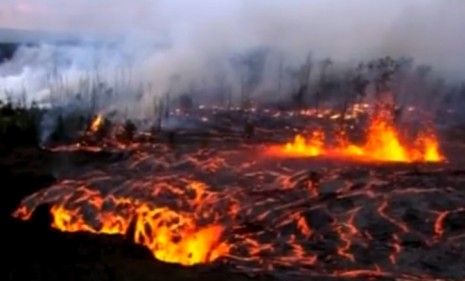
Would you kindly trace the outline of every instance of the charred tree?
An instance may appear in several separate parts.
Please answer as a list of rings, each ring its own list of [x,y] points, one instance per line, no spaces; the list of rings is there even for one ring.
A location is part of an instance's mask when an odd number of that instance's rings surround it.
[[[299,86],[297,92],[293,95],[293,99],[294,103],[297,107],[305,107],[306,99],[307,96],[309,91],[310,81],[312,69],[313,64],[312,63],[311,54],[309,53],[307,57],[306,61],[301,67],[299,71]]]
[[[237,69],[240,79],[240,103],[242,108],[247,108],[250,104],[250,100],[251,96],[256,89],[262,81],[264,68],[267,54],[267,50],[263,49],[258,49],[244,55],[240,55],[233,58],[232,61],[233,66]]]
[[[328,58],[320,62],[320,76],[317,89],[314,96],[315,108],[319,109],[323,93],[325,93],[328,87],[328,82],[327,77],[328,73],[328,69],[332,64],[332,60]]]

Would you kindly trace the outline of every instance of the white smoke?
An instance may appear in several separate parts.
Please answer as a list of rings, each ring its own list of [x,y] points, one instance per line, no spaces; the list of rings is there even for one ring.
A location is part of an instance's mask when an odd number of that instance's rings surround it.
[[[151,110],[155,98],[170,92],[180,94],[191,91],[203,92],[207,95],[227,88],[238,96],[241,90],[240,84],[244,71],[234,63],[240,56],[261,48],[268,51],[264,73],[254,91],[266,93],[276,89],[279,64],[283,62],[285,69],[303,63],[310,51],[316,60],[329,56],[336,61],[354,65],[359,61],[386,55],[412,57],[418,62],[432,65],[437,72],[447,79],[462,79],[464,75],[462,62],[465,55],[465,37],[460,36],[465,28],[465,2],[458,0],[437,1],[433,0],[315,0],[311,1],[299,0],[282,1],[278,0],[204,0],[200,1],[178,0],[107,1],[99,0],[46,0],[42,1],[28,0],[4,1],[0,1],[0,26],[12,28],[35,29],[72,34],[81,40],[79,44],[58,44],[46,43],[36,46],[24,46],[16,54],[13,59],[0,65],[0,95],[25,92],[29,100],[46,100],[54,91],[74,98],[91,88],[86,83],[104,82],[107,90],[113,91],[111,97],[101,96],[101,105],[118,109],[129,107],[136,113],[141,114]],[[139,107],[128,106],[128,96],[132,97]],[[293,87],[290,82],[282,87]]]

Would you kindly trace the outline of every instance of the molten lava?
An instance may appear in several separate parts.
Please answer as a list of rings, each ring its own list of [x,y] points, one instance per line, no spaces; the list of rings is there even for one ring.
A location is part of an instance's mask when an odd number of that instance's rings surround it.
[[[193,219],[187,214],[181,214],[165,208],[157,208],[153,209],[146,206],[144,206],[138,210],[135,238],[136,242],[145,246],[151,250],[156,258],[163,261],[173,263],[179,263],[185,265],[191,265],[213,261],[219,257],[226,255],[229,251],[229,246],[220,240],[223,230],[222,225],[211,225],[199,228]]]
[[[104,197],[101,193],[94,190],[90,186],[81,185],[73,189],[74,196],[61,198],[51,207],[52,227],[65,232],[83,232],[127,235],[130,223],[135,221],[134,241],[148,248],[158,260],[185,265],[191,265],[211,262],[228,254],[230,246],[221,239],[225,228],[220,223],[199,223],[199,221],[208,221],[209,211],[201,208],[208,204],[209,196],[214,197],[213,193],[209,192],[203,183],[192,181],[182,190],[178,187],[173,187],[165,184],[155,185],[154,195],[160,198],[165,196],[180,197],[175,203],[187,206],[194,209],[190,212],[184,211],[176,211],[168,207],[154,207],[152,204],[124,197],[117,197],[112,195]],[[33,210],[32,208],[19,208],[13,216],[23,219],[29,219]],[[64,181],[54,193],[63,192],[71,182]],[[51,201],[56,201],[52,197]]]
[[[388,117],[384,115],[378,115],[372,119],[369,127],[366,141],[364,145],[355,149],[350,148],[347,150],[348,154],[355,151],[355,156],[360,156],[374,160],[381,161],[411,162],[411,160],[408,154],[408,149],[402,145],[397,131]]]
[[[307,141],[304,137],[300,135],[296,135],[293,143],[287,143],[284,148],[284,150],[288,155],[297,156],[316,156],[320,155],[324,153],[324,131],[318,130],[313,132],[311,138]]]
[[[436,136],[432,133],[422,133],[417,139],[420,149],[420,153],[424,152],[419,156],[422,157],[423,161],[430,162],[439,162],[445,160],[444,156],[441,153],[439,147],[439,143]]]
[[[190,145],[174,147],[170,144],[138,141],[140,136],[121,146],[106,134],[100,139],[98,134],[113,130],[108,121],[96,136],[87,130],[77,149],[66,155],[81,157],[81,148],[86,152],[95,147],[102,151],[114,151],[116,160],[100,165],[77,165],[65,173],[66,178],[25,198],[12,215],[27,221],[40,205],[51,205],[52,227],[65,232],[85,232],[123,235],[148,249],[157,260],[185,265],[226,261],[225,266],[247,273],[276,273],[285,280],[293,280],[294,276],[317,279],[358,277],[362,280],[387,277],[398,280],[410,276],[417,278],[408,280],[435,280],[430,264],[446,273],[449,264],[462,266],[465,255],[455,247],[465,239],[464,227],[460,220],[465,210],[463,203],[463,174],[442,170],[446,165],[415,165],[420,171],[412,171],[411,165],[390,165],[388,170],[381,165],[317,165],[309,168],[307,161],[272,161],[267,157],[260,157],[259,145],[249,143],[217,131],[211,131],[213,137],[221,141],[210,145],[192,144],[187,136],[185,142]],[[364,161],[443,161],[437,138],[432,131],[420,132],[413,142],[402,136],[389,115],[376,115],[370,120],[363,143],[350,142],[347,130],[338,130],[333,141],[320,130],[315,130],[307,140],[299,134],[292,143],[271,150],[278,156],[306,157],[317,156],[343,157]],[[270,139],[275,139],[276,131],[262,129],[263,134]],[[339,120],[347,119],[341,113]],[[431,261],[428,256],[439,257]],[[428,176],[424,179],[422,168]]]
[[[413,143],[408,143],[403,140],[395,126],[390,115],[384,111],[382,111],[371,118],[364,143],[360,145],[352,143],[346,139],[347,132],[339,132],[336,146],[326,146],[324,142],[325,136],[323,131],[319,130],[312,133],[311,137],[307,140],[300,134],[296,135],[293,142],[287,143],[282,147],[277,149],[275,148],[270,149],[271,154],[289,157],[295,157],[324,156],[340,158],[347,158],[364,161],[395,162],[440,162],[446,160],[439,150],[439,143],[436,136],[432,133],[421,132],[417,137]]]
[[[90,132],[95,133],[102,127],[104,120],[103,116],[100,114],[98,114],[92,121],[89,128]]]

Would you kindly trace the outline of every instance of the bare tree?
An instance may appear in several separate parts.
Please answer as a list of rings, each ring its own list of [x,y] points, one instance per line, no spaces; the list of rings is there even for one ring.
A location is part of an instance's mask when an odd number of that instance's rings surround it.
[[[321,101],[323,93],[327,92],[328,84],[328,79],[327,81],[328,71],[329,68],[332,64],[332,60],[329,58],[327,58],[320,62],[320,77],[319,79],[317,91],[315,93],[315,108],[319,108]]]

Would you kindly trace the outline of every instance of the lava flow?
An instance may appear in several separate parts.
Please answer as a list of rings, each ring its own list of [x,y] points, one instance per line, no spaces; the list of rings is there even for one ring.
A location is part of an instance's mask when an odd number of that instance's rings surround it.
[[[294,156],[292,155],[299,156],[318,156],[324,154],[324,131],[318,130],[313,132],[311,137],[307,141],[303,136],[299,134],[295,136],[293,143],[287,143],[284,148],[284,152],[289,155]]]
[[[51,205],[52,227],[65,232],[124,235],[148,249],[157,260],[185,265],[224,263],[232,270],[248,273],[276,274],[286,280],[299,276],[351,278],[356,277],[370,279],[391,277],[408,280],[430,280],[447,275],[451,268],[459,268],[465,257],[465,225],[461,222],[464,214],[463,191],[464,173],[448,173],[445,162],[434,165],[371,165],[338,161],[337,157],[351,157],[376,161],[438,161],[443,159],[435,135],[421,133],[411,145],[407,145],[391,122],[378,116],[370,121],[365,142],[361,145],[351,144],[341,134],[335,147],[326,146],[323,130],[314,132],[308,141],[297,137],[298,150],[289,144],[280,150],[283,154],[299,156],[333,156],[332,162],[328,165],[315,161],[297,161],[293,159],[264,157],[261,144],[253,144],[212,130],[212,137],[221,141],[208,145],[194,142],[196,135],[184,136],[186,145],[169,143],[145,141],[137,143],[138,137],[128,145],[116,145],[110,154],[117,155],[110,163],[94,161],[90,164],[64,169],[56,183],[25,198],[13,215],[22,220],[32,219],[35,209],[44,204]],[[271,139],[277,132],[262,129],[265,138]],[[68,155],[83,156],[79,150],[66,151]],[[105,149],[112,144],[103,140],[100,148]],[[80,148],[93,143],[89,141],[80,143]],[[97,151],[89,155],[106,156]],[[313,146],[315,150],[306,150],[305,146]],[[223,142],[228,138],[237,141]],[[83,149],[87,156],[89,150]]]
[[[197,218],[195,213],[184,211],[175,211],[167,207],[156,207],[140,200],[112,195],[104,197],[100,193],[89,187],[84,185],[77,186],[73,192],[74,196],[66,196],[62,198],[56,198],[48,192],[54,193],[67,188],[74,183],[66,181],[40,196],[51,197],[46,200],[59,201],[53,205],[50,211],[53,219],[52,227],[67,232],[76,232],[81,231],[105,234],[119,234],[126,235],[131,221],[135,221],[134,241],[147,247],[157,259],[167,262],[189,265],[211,262],[228,253],[229,247],[226,243],[222,242],[221,238],[224,228],[218,224],[209,224],[201,226],[196,222],[202,218]],[[208,204],[204,202],[195,200],[206,200],[204,187],[201,183],[190,182],[184,192],[172,186],[166,190],[162,187],[169,187],[160,183],[152,192],[154,196],[170,196],[166,193],[178,196],[186,196],[184,203],[195,209],[197,204]],[[14,215],[23,219],[28,219],[31,215],[31,208],[19,208]],[[208,213],[202,212],[203,220],[207,219]],[[194,195],[192,201],[186,198]]]
[[[324,140],[325,136],[324,132],[320,130],[315,130],[307,140],[300,134],[296,135],[293,142],[290,142],[279,148],[273,147],[268,150],[273,155],[294,157],[325,156],[339,158],[345,158],[362,161],[389,162],[440,162],[445,160],[444,156],[440,152],[438,140],[436,136],[430,129],[428,133],[422,131],[413,142],[407,142],[403,140],[393,122],[390,114],[386,111],[379,111],[371,118],[366,135],[365,142],[361,145],[350,142],[347,138],[347,132],[338,132],[336,145],[332,146],[325,146]]]
[[[149,248],[157,259],[168,262],[190,265],[214,261],[219,257],[228,253],[229,246],[220,240],[223,230],[222,225],[212,225],[200,228],[197,226],[195,221],[187,214],[183,215],[166,208],[156,208],[154,209],[145,207],[143,210],[138,210],[135,238],[136,242]]]

